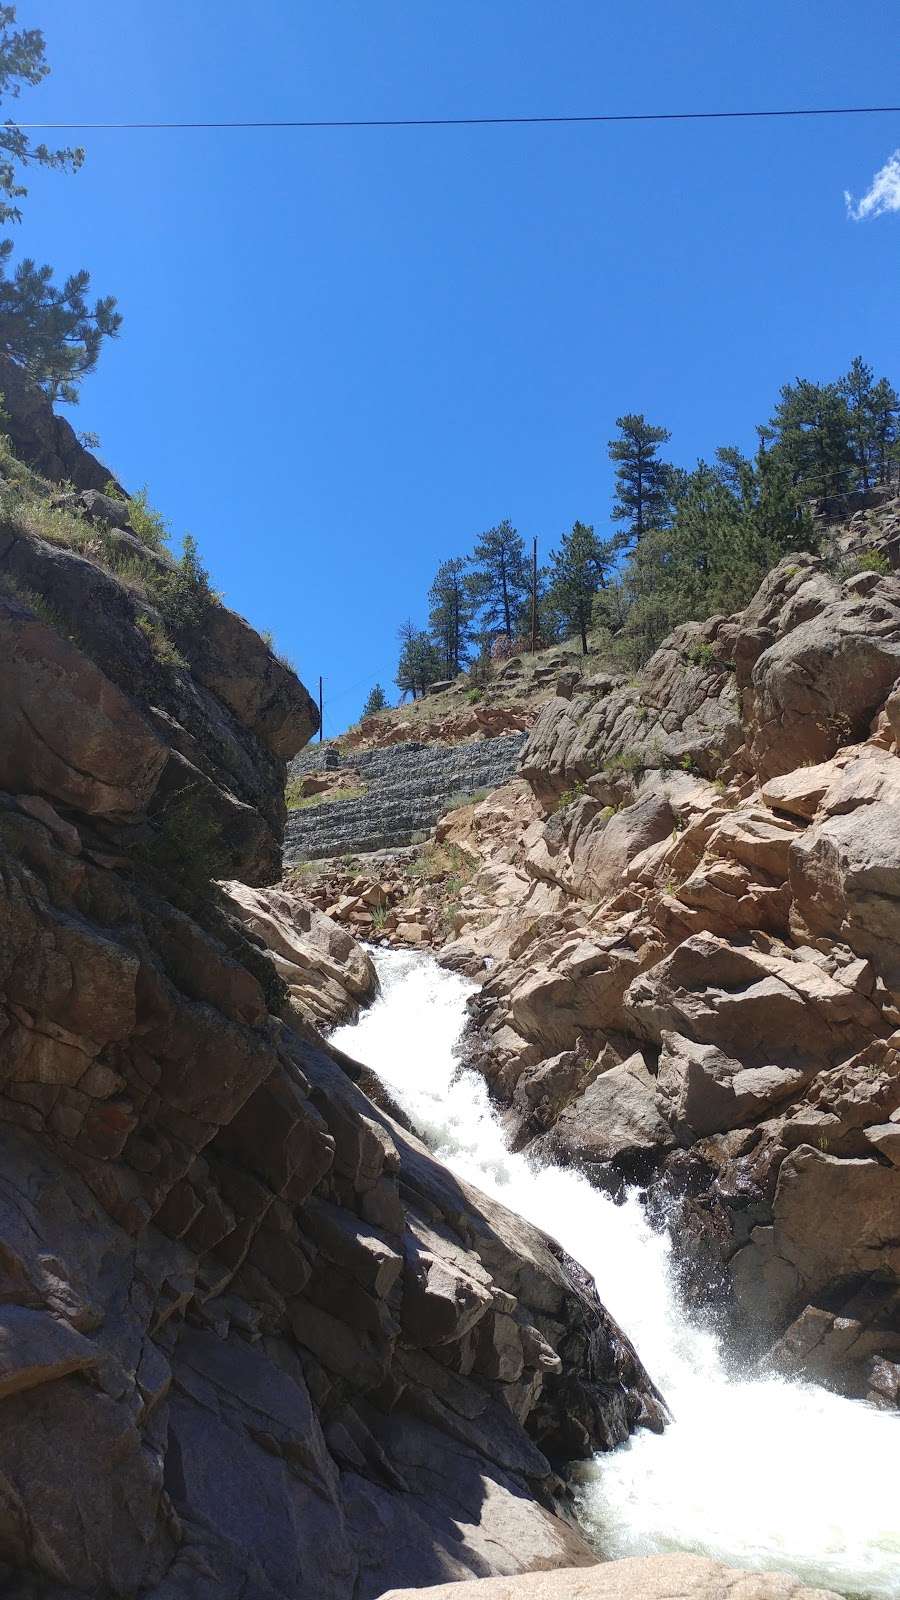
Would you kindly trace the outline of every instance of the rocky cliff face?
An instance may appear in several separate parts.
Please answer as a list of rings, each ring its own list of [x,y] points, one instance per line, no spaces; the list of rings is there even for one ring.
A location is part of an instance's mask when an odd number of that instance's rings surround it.
[[[824,1379],[884,1407],[900,1400],[900,1257],[896,1241],[900,1183],[900,578],[888,570],[900,531],[897,501],[859,513],[835,540],[832,557],[784,559],[741,615],[679,628],[632,683],[596,678],[571,686],[545,708],[526,744],[521,768],[535,807],[529,812],[520,783],[485,801],[464,826],[484,865],[463,891],[458,938],[445,956],[473,967],[486,954],[499,958],[474,1006],[474,1054],[507,1112],[517,1145],[579,1163],[604,1187],[636,1180],[648,1186],[650,1202],[670,1217],[690,1296],[726,1300],[750,1352],[782,1370]],[[521,820],[513,849],[506,824],[518,806]]]
[[[143,549],[113,507],[88,498],[55,509],[51,490],[31,482],[25,510],[10,465],[0,523],[0,1112],[0,1403],[0,1581],[15,1595],[296,1599],[368,1600],[390,1586],[594,1559],[571,1523],[558,1465],[664,1418],[651,1382],[584,1277],[544,1236],[451,1177],[410,1132],[364,1094],[365,1073],[322,1042],[312,1023],[334,1019],[371,992],[372,970],[347,935],[266,886],[278,873],[285,763],[315,727],[310,697],[245,623],[196,586],[185,597],[169,558]]]

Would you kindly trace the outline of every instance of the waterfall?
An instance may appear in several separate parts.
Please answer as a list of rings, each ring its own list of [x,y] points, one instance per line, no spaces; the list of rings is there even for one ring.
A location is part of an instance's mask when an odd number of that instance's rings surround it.
[[[605,1558],[683,1550],[704,1553],[740,1566],[789,1570],[808,1582],[874,1600],[900,1600],[900,1519],[896,1477],[900,1454],[900,1418],[807,1383],[742,1373],[714,1333],[694,1323],[679,1305],[670,1268],[668,1237],[650,1226],[635,1194],[617,1205],[574,1170],[550,1164],[537,1167],[509,1148],[481,1077],[459,1066],[455,1052],[465,1020],[465,1001],[477,986],[439,967],[432,957],[414,953],[375,951],[382,994],[357,1023],[337,1030],[334,1043],[376,1071],[427,1143],[451,1170],[549,1233],[593,1274],[602,1301],[628,1333],[676,1419],[661,1437],[642,1430],[627,1445],[578,1468],[580,1511],[586,1534]]]

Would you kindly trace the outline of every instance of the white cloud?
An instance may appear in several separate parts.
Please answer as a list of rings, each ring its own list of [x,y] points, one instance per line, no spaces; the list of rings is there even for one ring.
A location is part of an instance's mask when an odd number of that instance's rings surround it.
[[[848,217],[855,221],[860,221],[894,212],[900,212],[900,149],[897,149],[888,159],[881,169],[876,173],[868,190],[856,203],[848,190],[844,194]]]

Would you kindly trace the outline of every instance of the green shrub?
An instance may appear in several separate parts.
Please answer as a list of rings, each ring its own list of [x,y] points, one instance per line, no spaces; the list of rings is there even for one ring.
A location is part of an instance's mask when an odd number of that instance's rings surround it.
[[[0,571],[0,593],[28,608],[39,619],[67,638],[73,637],[64,618],[45,599],[39,592],[23,585],[10,574]]]
[[[210,606],[221,603],[221,596],[212,588],[208,573],[200,559],[195,539],[188,534],[184,536],[181,560],[169,571],[161,573],[154,569],[148,579],[155,592],[156,602],[165,619],[176,632],[201,626]]]
[[[560,811],[568,808],[581,798],[585,792],[585,784],[581,781],[576,781],[571,787],[566,790],[560,795],[556,809]]]
[[[865,553],[858,558],[855,564],[855,571],[859,573],[864,572],[872,572],[882,575],[888,575],[892,570],[888,558],[881,552],[873,550]]]
[[[160,622],[147,613],[143,613],[135,617],[135,625],[145,637],[156,660],[164,665],[182,668],[187,665],[184,658],[169,638]]]
[[[472,792],[458,791],[450,795],[444,803],[444,814],[478,804],[491,792],[485,787]]]
[[[619,773],[634,774],[644,770],[648,764],[647,760],[641,751],[633,748],[615,754],[604,763],[603,770],[608,776],[613,776]]]
[[[163,552],[168,546],[170,535],[170,527],[161,514],[150,505],[147,487],[145,486],[128,501],[128,519],[130,527],[138,538],[151,549]]]
[[[704,669],[712,667],[718,664],[714,649],[711,643],[704,641],[699,641],[687,650],[687,658],[695,665]]]
[[[337,788],[308,795],[303,794],[301,788],[302,780],[293,779],[288,782],[285,792],[286,807],[290,811],[309,809],[341,801],[358,799],[366,793],[366,786]]]

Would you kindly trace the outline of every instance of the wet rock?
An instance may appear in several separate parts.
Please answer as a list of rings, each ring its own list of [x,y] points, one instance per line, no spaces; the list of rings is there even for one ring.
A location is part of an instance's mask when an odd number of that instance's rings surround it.
[[[848,1283],[879,1271],[888,1282],[900,1282],[900,1244],[895,1243],[895,1221],[900,1200],[900,1169],[875,1160],[838,1158],[806,1145],[789,1154],[781,1165],[774,1202],[773,1228],[755,1230],[751,1243],[739,1252],[731,1265],[739,1302],[753,1322],[772,1327],[801,1300],[808,1300],[835,1283]],[[821,1228],[821,1218],[828,1217],[828,1230]]]
[[[552,1134],[542,1142],[541,1149],[549,1148],[591,1168],[612,1163],[623,1174],[634,1175],[649,1157],[658,1157],[675,1143],[672,1129],[659,1113],[651,1080],[645,1081],[633,1072],[626,1063],[603,1072],[580,1094],[569,1102],[556,1121]]]

